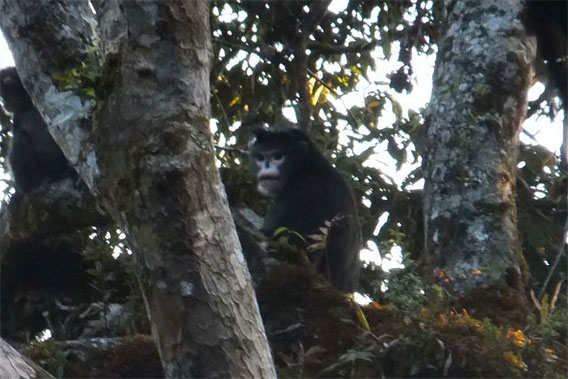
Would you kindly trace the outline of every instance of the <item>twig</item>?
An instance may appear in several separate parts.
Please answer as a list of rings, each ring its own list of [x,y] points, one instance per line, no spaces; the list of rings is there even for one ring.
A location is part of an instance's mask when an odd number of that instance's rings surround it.
[[[538,139],[537,141],[535,134],[533,134],[529,132],[525,129],[524,130],[523,128],[522,133],[526,135],[535,142],[539,143],[538,142]]]
[[[536,309],[540,312],[542,307],[539,301],[536,297],[533,290],[531,289],[529,293],[531,299]]]
[[[548,274],[544,282],[540,291],[539,292],[538,299],[541,300],[546,290],[546,288],[559,262],[561,257],[565,252],[566,244],[566,240],[568,237],[568,217],[565,222],[564,229],[562,235],[561,247],[559,249],[553,264],[550,269]]]
[[[218,149],[230,152],[235,152],[245,155],[249,154],[248,153],[248,151],[234,147],[225,146],[215,145],[215,149]]]
[[[220,100],[220,99],[215,91],[213,90],[212,92],[215,98],[218,103],[221,110],[221,112],[226,123],[228,128],[232,125],[231,124],[228,118],[228,116],[225,110],[223,105]]]
[[[554,96],[554,90],[550,88],[553,86],[546,86],[544,91],[543,92],[539,97],[539,98],[533,101],[529,102],[527,114],[526,113],[525,119],[527,119],[531,117],[540,109],[541,109],[540,104],[541,104],[546,101],[549,102]]]
[[[326,44],[318,42],[308,42],[308,49],[315,50],[320,53],[325,54],[336,54],[355,53],[363,51],[367,51],[372,49],[379,45],[379,40],[374,40],[370,42],[363,42],[351,45],[352,46],[334,45]]]
[[[555,307],[556,301],[557,301],[560,290],[564,281],[564,279],[561,279],[557,284],[553,295],[550,301],[550,309],[551,313],[552,311]]]

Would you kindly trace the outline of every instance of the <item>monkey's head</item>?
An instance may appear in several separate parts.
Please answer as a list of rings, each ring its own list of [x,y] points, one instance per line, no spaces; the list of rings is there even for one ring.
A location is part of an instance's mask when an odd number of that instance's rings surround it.
[[[292,178],[297,177],[297,172],[302,172],[303,164],[306,160],[314,146],[307,134],[301,130],[288,127],[278,127],[270,129],[258,129],[254,131],[248,145],[249,149],[250,167],[257,180],[257,188],[260,193],[266,196],[273,197],[277,197],[281,192],[290,182]]]
[[[0,96],[4,105],[4,108],[8,111],[14,113],[23,108],[28,107],[31,103],[31,99],[23,86],[15,67],[9,67],[4,69],[0,70]]]

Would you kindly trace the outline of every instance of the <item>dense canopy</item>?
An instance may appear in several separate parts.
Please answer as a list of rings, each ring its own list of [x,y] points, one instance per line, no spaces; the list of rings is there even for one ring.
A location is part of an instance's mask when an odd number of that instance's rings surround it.
[[[238,369],[207,357],[234,356],[239,363],[259,352],[265,332],[279,377],[409,377],[525,377],[562,375],[566,367],[566,247],[567,215],[566,99],[562,85],[562,43],[566,44],[566,22],[539,9],[480,2],[404,1],[210,1],[210,36],[205,20],[182,8],[183,2],[142,4],[93,2],[82,20],[73,16],[88,9],[77,3],[45,7],[50,15],[67,15],[64,21],[48,17],[41,34],[4,15],[18,7],[0,0],[0,24],[15,57],[18,73],[55,139],[77,172],[38,186],[24,195],[15,191],[8,160],[17,122],[0,92],[0,178],[4,178],[0,220],[2,336],[58,377],[155,377],[167,375],[256,372],[244,364]],[[259,195],[247,166],[247,143],[254,127],[292,120],[309,134],[354,190],[365,246],[356,304],[312,272],[291,238],[269,239],[259,233],[249,211],[264,215],[268,200]],[[478,269],[470,263],[484,260],[490,214],[514,242],[502,266]],[[256,293],[254,298],[228,210],[223,189],[229,202]],[[86,34],[74,37],[56,28],[67,23]],[[267,348],[256,363],[271,374]],[[449,203],[464,222],[447,223]],[[475,286],[465,297],[456,289],[460,280]],[[454,252],[432,245],[439,240],[455,242]],[[470,193],[493,181],[496,193]],[[207,358],[182,368],[186,356]],[[476,237],[473,251],[461,250],[467,239]],[[212,309],[226,317],[217,322],[206,313]],[[234,339],[226,320],[239,321]],[[265,329],[255,316],[257,299]],[[35,67],[29,54],[50,67]],[[539,55],[529,35],[539,37]],[[544,45],[540,40],[554,37],[557,44]],[[224,186],[218,185],[214,165],[218,168]],[[558,136],[554,142],[541,138],[542,134]],[[69,106],[73,95],[81,107]],[[516,73],[509,82],[503,73]],[[57,116],[71,111],[63,122]],[[247,335],[262,336],[253,343]],[[64,45],[58,38],[78,43]]]

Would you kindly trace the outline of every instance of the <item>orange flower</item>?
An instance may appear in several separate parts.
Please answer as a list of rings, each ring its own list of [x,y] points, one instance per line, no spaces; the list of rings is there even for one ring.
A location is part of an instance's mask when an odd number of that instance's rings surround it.
[[[512,367],[522,369],[523,371],[527,371],[528,367],[517,355],[512,352],[505,352],[503,355],[508,364]]]
[[[507,337],[510,338],[517,347],[522,347],[526,345],[531,343],[530,339],[527,338],[522,331],[523,330],[519,330],[509,329],[507,333]]]

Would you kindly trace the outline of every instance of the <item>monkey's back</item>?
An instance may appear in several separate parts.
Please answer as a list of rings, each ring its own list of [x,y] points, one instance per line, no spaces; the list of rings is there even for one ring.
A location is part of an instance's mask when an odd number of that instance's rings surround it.
[[[263,231],[270,236],[279,227],[286,227],[305,236],[316,233],[328,221],[332,221],[332,225],[328,232],[326,247],[327,261],[324,257],[315,262],[317,269],[325,275],[329,271],[330,280],[335,287],[344,292],[351,292],[356,289],[360,271],[359,253],[361,246],[361,232],[357,212],[357,206],[351,190],[345,179],[322,157],[309,165],[302,168],[303,172],[287,184],[270,206],[265,219]]]

